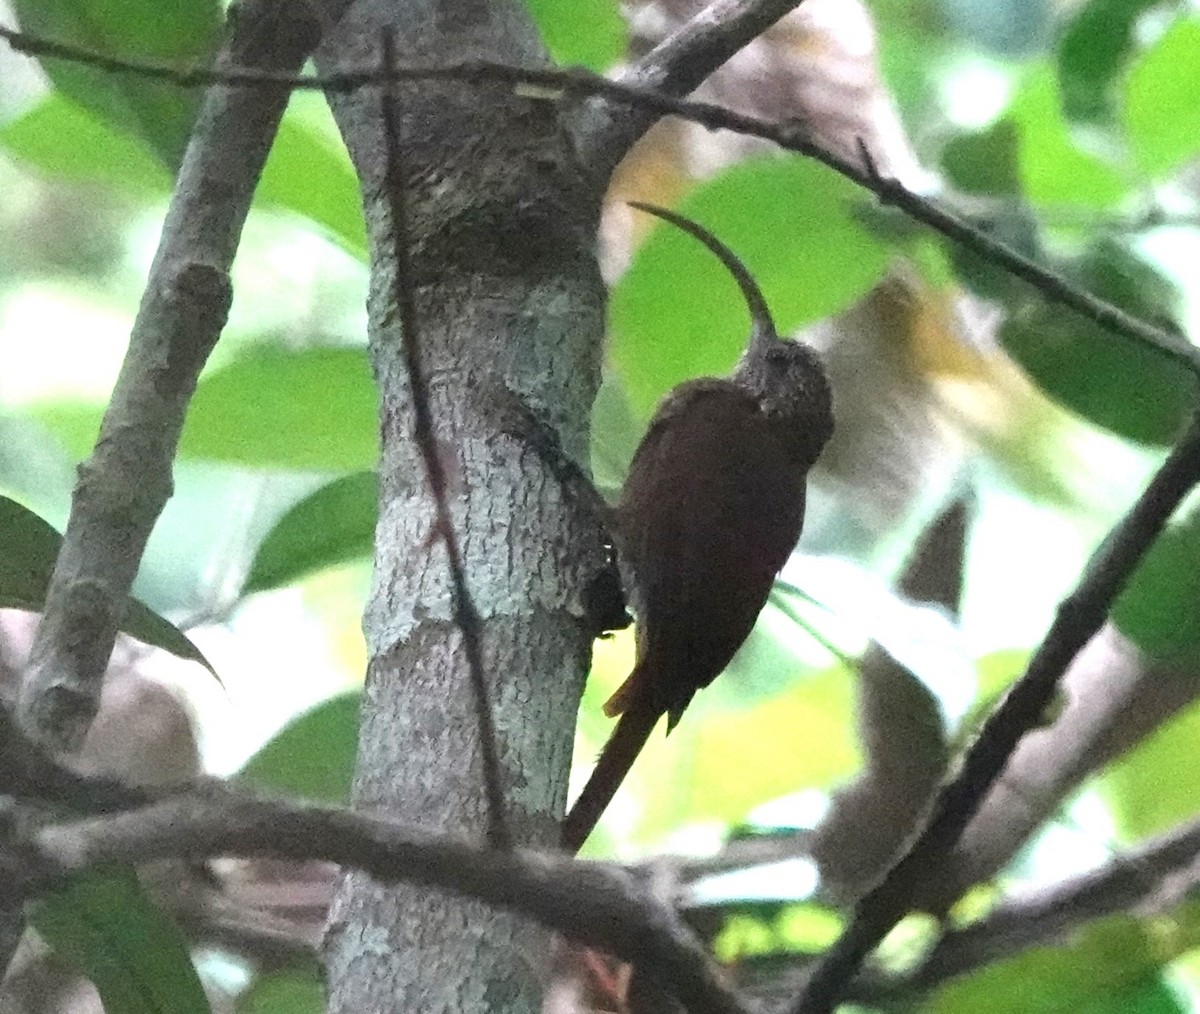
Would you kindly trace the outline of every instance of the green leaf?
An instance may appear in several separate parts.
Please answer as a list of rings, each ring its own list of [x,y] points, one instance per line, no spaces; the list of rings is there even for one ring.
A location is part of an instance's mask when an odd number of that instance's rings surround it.
[[[197,662],[206,668],[220,682],[219,675],[203,654],[179,628],[137,600],[130,598],[121,626],[122,631],[140,641],[164,649],[179,658]]]
[[[157,908],[146,895],[132,869],[116,866],[89,872],[31,903],[27,909],[29,920],[43,938],[59,955],[79,968],[96,986],[108,1014],[207,1014],[211,1009],[189,956],[186,940],[175,923]]]
[[[325,992],[319,971],[316,967],[309,969],[280,971],[258,976],[252,985],[238,1000],[237,1009],[238,1014],[322,1014],[325,1009]]]
[[[1133,576],[1129,586],[1115,604],[1112,617],[1118,628],[1147,654],[1155,658],[1192,663],[1200,659],[1200,509],[1192,509],[1184,519],[1173,524],[1159,537]]]
[[[244,593],[252,593],[289,584],[309,572],[346,561],[371,556],[377,513],[378,486],[375,472],[360,472],[331,482],[295,505],[281,518],[259,547],[244,588]]]
[[[45,595],[62,540],[61,535],[45,521],[18,503],[0,495],[0,607],[40,611],[44,606]]]
[[[169,3],[150,0],[14,0],[17,17],[26,33],[77,46],[93,52],[140,61],[178,65],[209,64],[216,51],[223,19],[223,7],[219,0],[191,0]],[[141,76],[88,67],[76,62],[41,57],[41,62],[56,89],[118,130],[140,139],[170,171],[178,168],[203,94],[199,89],[182,89]]]
[[[975,1014],[981,1010],[991,1014],[1185,1014],[1185,1010],[1160,977],[1161,965],[1170,959],[1150,928],[1129,917],[1120,916],[1097,922],[1075,931],[1068,943],[1054,947],[1038,948],[951,982],[919,1009],[925,1014]]]
[[[852,677],[844,668],[836,667],[805,678],[746,707],[737,708],[702,699],[696,701],[668,739],[656,730],[626,782],[640,805],[634,840],[641,845],[660,843],[664,834],[688,822],[715,821],[728,825],[746,821],[751,810],[767,802],[805,788],[828,788],[851,775],[861,761],[854,734]],[[765,635],[760,630],[751,636],[761,642]]]
[[[14,157],[40,172],[73,180],[98,180],[140,195],[160,196],[169,192],[172,175],[137,138],[117,132],[90,112],[58,93],[51,93],[22,116],[0,128],[0,142]]]
[[[1027,668],[1031,652],[1025,649],[1002,649],[990,653],[977,660],[976,667],[978,681],[974,701],[959,725],[959,738],[972,735],[990,712],[999,699]]]
[[[890,252],[860,223],[854,208],[863,198],[853,185],[814,162],[765,158],[740,164],[697,189],[680,208],[730,247],[746,264],[762,287],[782,335],[846,308],[875,285],[889,262]],[[726,374],[744,347],[748,332],[748,314],[732,279],[715,258],[696,241],[670,225],[659,223],[612,294],[609,317],[614,335],[612,353],[635,410],[647,416],[664,393],[688,377]]]
[[[1130,70],[1125,87],[1124,122],[1138,165],[1152,176],[1162,177],[1177,169],[1200,152],[1200,18],[1192,16],[1178,19],[1155,44],[1142,54]]]
[[[995,196],[1010,196],[1020,194],[1021,183],[1018,171],[1019,136],[1017,126],[1013,120],[1004,117],[985,130],[971,134],[960,134],[951,139],[943,151],[941,161],[949,180],[958,188],[967,193]]]
[[[317,470],[365,470],[374,468],[378,458],[378,398],[363,348],[315,348],[300,351],[260,350],[202,378],[191,404],[180,445],[180,454],[253,466]]]
[[[330,698],[294,719],[247,761],[235,778],[260,789],[327,803],[349,803],[357,750],[360,692],[356,690]]]
[[[777,953],[779,948],[774,929],[768,920],[740,912],[727,915],[713,945],[713,951],[717,959],[724,964],[735,965],[756,957]]]
[[[48,523],[15,501],[0,495],[0,607],[15,608],[38,612],[44,609],[46,594],[63,537]],[[183,659],[200,663],[216,676],[216,672],[201,652],[179,629],[137,600],[130,598],[120,630],[141,641],[159,647]]]
[[[26,113],[0,128],[0,144],[26,165],[45,174],[73,180],[97,180],[136,194],[157,197],[170,193],[172,175],[136,136],[118,131],[59,93],[52,92]],[[341,142],[304,119],[290,113],[282,120],[255,195],[256,204],[300,214],[321,228],[353,256],[366,259],[366,238],[359,191],[351,164]]]
[[[287,115],[281,122],[256,192],[256,201],[272,205],[304,216],[324,229],[352,255],[366,260],[366,236],[360,193],[356,176],[344,146],[337,138],[294,115]]]
[[[1140,16],[1155,4],[1156,0],[1089,0],[1073,16],[1058,46],[1057,67],[1066,115],[1071,119],[1093,121],[1107,120],[1111,117],[1114,95],[1114,83],[1133,49],[1135,25]]]
[[[581,65],[596,71],[606,71],[624,55],[627,43],[625,21],[615,0],[571,0],[570,4],[557,0],[526,0],[526,4],[552,57],[559,65]]]
[[[1078,148],[1063,117],[1057,83],[1051,67],[1042,64],[1026,80],[1011,104],[1007,115],[1017,126],[1020,136],[1019,167],[1023,191],[1033,204],[1081,206],[1104,209],[1120,201],[1128,191],[1127,183],[1113,167]]]
[[[1005,348],[1048,395],[1096,424],[1132,440],[1148,444],[1167,444],[1174,440],[1195,402],[1192,377],[1181,364],[1130,338],[1109,333],[1066,308],[1038,300],[1011,314],[1001,327],[1000,338]],[[1176,312],[1177,292],[1157,270],[1121,245],[1102,241],[1068,274],[1087,290],[1141,318],[1156,321],[1171,320]]]
[[[1196,743],[1200,741],[1200,705],[1193,705],[1158,729],[1142,743],[1108,768],[1101,781],[1101,788],[1112,808],[1122,834],[1127,840],[1136,840],[1167,831],[1200,813],[1200,775],[1195,766]],[[1195,679],[1194,674],[1162,674],[1161,679]]]
[[[378,398],[363,348],[315,348],[297,351],[270,348],[259,349],[204,376],[196,388],[181,437],[179,451],[181,456],[255,467],[323,471],[360,471],[374,468],[378,458]],[[32,414],[54,432],[77,459],[89,455],[98,435],[104,407],[70,402],[54,402],[33,407]]]
[[[61,443],[63,448],[74,461],[79,462],[86,458],[94,447],[98,436],[104,408],[100,405],[71,400],[36,403],[29,409],[29,415],[48,429]]]

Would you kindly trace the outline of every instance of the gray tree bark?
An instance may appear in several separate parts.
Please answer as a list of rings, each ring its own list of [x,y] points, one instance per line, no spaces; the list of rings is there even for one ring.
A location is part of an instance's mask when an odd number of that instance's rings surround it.
[[[565,799],[577,705],[589,663],[592,634],[580,608],[582,589],[604,563],[597,524],[572,506],[535,453],[497,426],[494,407],[513,391],[546,416],[575,460],[586,461],[586,422],[599,379],[604,294],[593,252],[600,198],[561,129],[559,105],[503,85],[427,82],[396,87],[419,341],[469,589],[482,620],[483,652],[498,736],[509,829],[517,843],[554,844]],[[445,546],[434,528],[435,505],[413,437],[411,402],[397,311],[395,249],[389,205],[380,89],[366,88],[330,100],[361,180],[371,245],[370,350],[381,396],[382,462],[374,580],[364,624],[370,654],[353,802],[435,829],[482,836],[488,817],[477,713],[461,632],[454,622]],[[549,952],[547,933],[529,921],[465,900],[410,887],[384,887],[357,873],[346,878],[333,908],[325,947],[331,1011],[455,1012],[539,1010]],[[384,24],[395,32],[398,60],[422,65],[474,58],[537,66],[547,59],[520,0],[360,0],[320,50],[322,72],[378,64]]]

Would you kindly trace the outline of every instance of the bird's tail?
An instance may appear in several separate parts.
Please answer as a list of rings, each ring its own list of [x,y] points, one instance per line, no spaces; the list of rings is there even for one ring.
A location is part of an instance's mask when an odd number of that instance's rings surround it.
[[[562,823],[561,844],[570,854],[575,854],[590,834],[626,776],[661,715],[643,699],[632,704],[621,716],[584,788]]]

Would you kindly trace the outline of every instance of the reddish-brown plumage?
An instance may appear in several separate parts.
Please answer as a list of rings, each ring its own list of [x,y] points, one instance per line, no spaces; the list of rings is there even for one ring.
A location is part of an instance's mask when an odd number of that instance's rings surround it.
[[[639,205],[695,235],[729,266],[746,295],[754,323],[748,352],[731,379],[706,378],[681,384],[664,399],[634,457],[615,513],[617,546],[637,621],[637,661],[633,672],[604,708],[607,714],[621,716],[586,786],[563,825],[563,846],[575,852],[587,838],[660,717],[666,713],[670,730],[698,690],[708,685],[723,670],[749,634],[769,594],[773,580],[796,544],[803,523],[806,475],[832,430],[830,399],[823,372],[812,350],[798,343],[778,340],[757,286],[732,254],[696,224],[662,209]]]

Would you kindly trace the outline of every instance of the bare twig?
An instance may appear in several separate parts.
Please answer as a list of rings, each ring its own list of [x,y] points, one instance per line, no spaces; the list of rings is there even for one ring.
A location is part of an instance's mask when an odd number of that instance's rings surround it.
[[[1035,725],[1050,702],[1064,672],[1079,650],[1101,629],[1111,605],[1184,496],[1200,481],[1200,417],[1198,413],[1140,498],[1093,555],[1076,590],[1061,603],[1054,622],[1023,675],[989,717],[966,754],[956,777],[939,791],[926,826],[905,854],[857,904],[850,923],[834,946],[825,954],[794,1006],[795,1014],[825,1014],[834,1008],[867,955],[907,911],[920,882],[932,876],[980,806],[1023,735]]]
[[[623,72],[617,80],[629,86],[656,89],[667,95],[684,96],[749,42],[801,4],[802,0],[715,0],[680,29]],[[30,35],[0,25],[0,38],[5,38],[14,49],[31,55],[63,59],[113,73],[137,74],[186,88],[219,84],[290,84],[294,87],[318,87],[323,90],[350,91],[369,84],[378,84],[382,78],[401,79],[417,68],[406,67],[374,68],[323,76],[319,85],[313,83],[317,78],[305,77],[300,85],[290,74],[237,69],[222,71],[201,67],[183,68],[171,65],[132,60]],[[470,76],[473,69],[479,76],[546,84],[561,83],[561,72],[528,70],[482,61],[470,61],[444,68],[426,68],[416,76],[458,78]]]
[[[70,517],[35,639],[19,705],[21,722],[42,741],[57,749],[77,749],[97,709],[103,676],[145,543],[172,488],[172,464],[186,408],[199,373],[225,322],[231,296],[228,270],[259,174],[290,92],[285,87],[242,89],[220,86],[208,94],[184,160],[126,355],[92,457],[81,466]],[[296,5],[275,0],[244,4],[218,64],[298,68],[316,43],[317,27],[299,16]]]
[[[398,98],[386,71],[395,63],[394,38],[386,28],[382,34],[381,79],[385,82],[381,106],[387,161],[385,187],[391,219],[395,268],[395,293],[407,376],[412,399],[413,435],[422,457],[436,511],[436,531],[444,543],[452,589],[454,618],[461,634],[475,699],[486,792],[489,808],[487,839],[498,848],[512,845],[505,815],[505,796],[494,716],[484,667],[480,618],[466,582],[462,556],[449,505],[445,471],[438,448],[420,342],[407,221],[407,210],[399,118],[396,108]]]
[[[1187,366],[1192,372],[1200,374],[1200,350],[1186,339],[1131,315],[1113,304],[1082,289],[1060,274],[1019,253],[1015,249],[983,232],[960,217],[911,192],[897,180],[881,175],[864,143],[859,143],[866,170],[862,171],[845,163],[841,167],[825,160],[827,165],[870,190],[883,204],[897,207],[913,218],[1032,285],[1049,300],[1066,305],[1105,330],[1137,341]]]
[[[111,779],[82,775],[60,764],[48,750],[27,737],[6,707],[0,705],[0,823],[8,817],[8,804],[17,799],[43,811],[57,807],[84,813],[99,813],[142,805],[148,801],[148,794]],[[0,980],[4,979],[24,933],[25,924],[21,905],[0,898]]]
[[[674,115],[714,130],[726,130],[772,142],[782,149],[812,158],[874,194],[882,203],[889,204],[1030,284],[1050,300],[1064,304],[1107,331],[1130,338],[1196,370],[1200,370],[1200,350],[1181,337],[1126,313],[985,233],[933,201],[908,190],[901,182],[881,175],[864,146],[860,146],[860,160],[852,162],[809,141],[802,124],[774,122],[735,111],[713,103],[689,101],[649,88],[603,77],[578,68],[562,69],[522,68],[485,61],[465,61],[430,67],[395,66],[384,76],[377,67],[320,76],[301,76],[241,69],[182,69],[109,57],[58,43],[49,43],[0,26],[0,36],[19,49],[167,81],[186,88],[213,83],[252,85],[286,85],[293,88],[348,91],[387,80],[460,80],[467,84],[493,81],[540,88],[548,101],[584,94],[595,95],[663,115]]]
[[[27,877],[0,885],[10,903],[96,864],[111,861],[140,863],[172,857],[200,859],[218,855],[327,860],[364,871],[376,879],[439,887],[520,912],[584,943],[636,962],[643,973],[679,998],[690,1011],[712,1014],[748,1014],[749,1010],[720,977],[699,940],[668,906],[644,892],[628,874],[612,866],[577,861],[556,853],[481,848],[470,843],[342,809],[305,806],[256,798],[242,793],[217,789],[168,799],[150,807],[113,816],[43,827],[26,839],[8,842],[9,848],[33,854],[36,861],[22,864]]]

